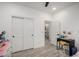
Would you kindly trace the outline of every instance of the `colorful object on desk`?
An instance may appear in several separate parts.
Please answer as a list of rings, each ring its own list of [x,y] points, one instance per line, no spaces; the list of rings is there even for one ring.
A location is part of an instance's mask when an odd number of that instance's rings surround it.
[[[7,35],[6,31],[2,31],[0,35],[0,40],[6,41],[5,40],[7,39]]]
[[[4,46],[0,47],[0,57],[4,57],[6,54],[9,47],[9,41],[5,41],[4,40],[3,45]]]

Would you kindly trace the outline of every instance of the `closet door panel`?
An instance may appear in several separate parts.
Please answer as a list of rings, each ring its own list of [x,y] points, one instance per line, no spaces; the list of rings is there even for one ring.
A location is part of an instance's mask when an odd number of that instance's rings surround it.
[[[33,20],[27,19],[25,19],[24,22],[24,49],[28,49],[33,48]]]
[[[12,38],[13,36],[12,43],[12,52],[15,52],[23,50],[23,40],[24,42],[23,37],[24,39],[23,32],[23,23],[24,25],[23,21],[24,22],[22,19],[16,18],[12,18],[12,30],[13,34]]]

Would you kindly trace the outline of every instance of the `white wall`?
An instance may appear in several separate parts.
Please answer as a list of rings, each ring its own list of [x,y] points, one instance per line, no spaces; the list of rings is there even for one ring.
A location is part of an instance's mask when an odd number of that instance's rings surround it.
[[[26,7],[12,3],[0,3],[0,32],[4,30],[8,32],[10,39],[12,39],[11,36],[13,35],[11,29],[11,18],[12,20],[11,16],[17,16],[26,17],[33,18],[34,22],[34,48],[36,48],[44,46],[44,42],[45,44],[44,39],[45,41],[44,34],[44,20],[50,20],[51,19],[50,14],[39,11]]]
[[[76,45],[78,48],[79,50],[79,4],[77,4],[75,5],[70,7],[63,10],[59,12],[54,14],[53,17],[53,19],[60,22],[61,24],[61,30],[63,31],[64,30],[68,32],[68,31],[72,32],[74,39],[75,37]]]
[[[57,42],[56,33],[60,31],[60,23],[58,21],[54,21],[54,18],[53,20],[52,18],[53,22],[52,20],[51,23],[49,25],[49,38],[52,45],[53,43],[56,47],[56,40]]]

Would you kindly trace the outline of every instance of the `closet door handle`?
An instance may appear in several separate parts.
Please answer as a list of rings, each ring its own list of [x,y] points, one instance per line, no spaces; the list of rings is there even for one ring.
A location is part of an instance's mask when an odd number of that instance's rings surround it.
[[[12,37],[15,38],[14,34]]]
[[[34,34],[31,35],[34,36]]]

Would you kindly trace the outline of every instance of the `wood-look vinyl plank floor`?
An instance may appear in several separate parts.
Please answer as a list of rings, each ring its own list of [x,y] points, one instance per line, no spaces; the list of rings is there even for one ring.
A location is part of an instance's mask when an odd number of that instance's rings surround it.
[[[30,49],[19,52],[15,53],[12,54],[12,57],[69,57],[63,52],[65,51],[60,50],[56,50],[56,47],[48,42],[50,41],[48,40],[46,40],[45,47],[38,48],[34,49]]]

